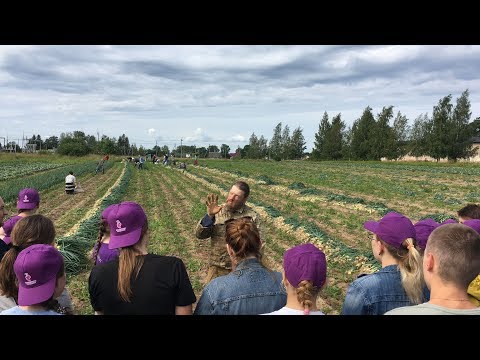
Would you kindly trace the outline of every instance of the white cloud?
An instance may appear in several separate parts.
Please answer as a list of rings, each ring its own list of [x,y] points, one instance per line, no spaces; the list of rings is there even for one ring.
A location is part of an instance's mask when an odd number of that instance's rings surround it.
[[[155,135],[156,130],[153,128],[151,128],[147,130],[148,135],[152,136]]]

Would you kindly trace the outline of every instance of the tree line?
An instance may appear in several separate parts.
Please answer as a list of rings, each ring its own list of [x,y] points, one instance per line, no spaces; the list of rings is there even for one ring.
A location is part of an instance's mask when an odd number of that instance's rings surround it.
[[[468,158],[475,155],[472,145],[475,137],[480,135],[480,117],[471,122],[471,107],[468,89],[463,92],[454,105],[451,94],[442,98],[434,108],[431,118],[426,114],[422,114],[415,119],[414,123],[410,126],[407,117],[399,112],[394,116],[393,106],[383,107],[382,111],[375,116],[372,112],[372,108],[367,106],[360,117],[354,121],[351,127],[347,128],[339,113],[330,119],[325,111],[315,134],[314,146],[309,156],[312,160],[380,160],[384,158],[392,160],[397,160],[408,154],[414,156],[429,156],[437,160],[444,158],[452,161]],[[301,128],[295,129],[290,137],[288,125],[283,128],[280,122],[274,129],[272,138],[268,144],[263,135],[259,137],[253,133],[250,138],[249,144],[242,149],[242,157],[255,159],[268,157],[275,160],[290,159],[299,159],[304,157],[305,142]]]
[[[347,128],[339,113],[331,118],[325,110],[315,135],[314,146],[310,153],[305,152],[306,144],[302,129],[298,127],[291,133],[288,125],[282,126],[281,122],[277,124],[269,141],[262,135],[251,134],[248,144],[242,148],[238,147],[235,154],[242,158],[280,160],[310,158],[314,160],[380,160],[384,158],[392,160],[399,159],[408,154],[414,156],[429,156],[437,160],[444,158],[454,161],[476,155],[472,149],[473,138],[480,135],[480,117],[470,122],[471,115],[469,93],[467,88],[453,105],[451,94],[439,100],[438,104],[434,106],[432,116],[421,114],[409,126],[409,119],[399,111],[394,116],[393,106],[384,107],[375,117],[370,106],[366,107],[361,116],[353,122],[352,126]],[[117,138],[103,135],[100,140],[79,130],[71,133],[62,133],[59,138],[55,136],[42,140],[40,135],[34,135],[28,140],[28,144],[34,144],[38,150],[56,149],[59,154],[81,156],[92,153],[101,154],[113,154],[131,156],[151,154],[163,155],[172,153],[178,157],[189,155],[203,158],[210,157],[212,153],[217,157],[230,158],[230,146],[222,143],[219,149],[215,144],[204,147],[182,145],[171,150],[165,145],[148,149],[131,143],[125,133]],[[15,146],[17,151],[23,150],[14,142],[7,144],[7,149]]]

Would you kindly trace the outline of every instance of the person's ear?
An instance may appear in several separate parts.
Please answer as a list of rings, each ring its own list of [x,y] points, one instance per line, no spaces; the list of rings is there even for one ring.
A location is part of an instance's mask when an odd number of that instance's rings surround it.
[[[430,271],[432,271],[434,267],[435,261],[435,259],[432,253],[426,253],[425,252],[423,261],[425,270]]]

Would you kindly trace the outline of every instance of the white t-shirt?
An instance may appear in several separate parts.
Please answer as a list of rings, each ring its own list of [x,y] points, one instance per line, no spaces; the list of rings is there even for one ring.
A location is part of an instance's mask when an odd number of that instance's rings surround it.
[[[67,175],[65,179],[65,183],[75,183],[76,181],[76,180],[75,176],[74,176],[70,174],[68,175]]]
[[[260,314],[263,315],[305,315],[303,310],[298,310],[286,307],[284,307],[276,311],[270,313]],[[324,313],[320,311],[312,311],[308,314],[311,315],[324,315]]]

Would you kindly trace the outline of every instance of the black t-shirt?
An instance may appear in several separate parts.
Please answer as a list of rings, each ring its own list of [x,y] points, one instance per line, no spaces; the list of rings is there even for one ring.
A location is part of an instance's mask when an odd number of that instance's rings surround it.
[[[96,266],[92,270],[89,277],[89,287],[90,301],[95,311],[102,311],[106,315],[112,314],[125,315],[175,315],[175,306],[186,306],[192,304],[197,300],[193,290],[184,264],[181,259],[171,256],[164,256],[152,254],[146,254],[142,267],[136,279],[132,280],[132,289],[133,295],[130,303],[122,301],[118,293],[117,287],[119,258]]]

